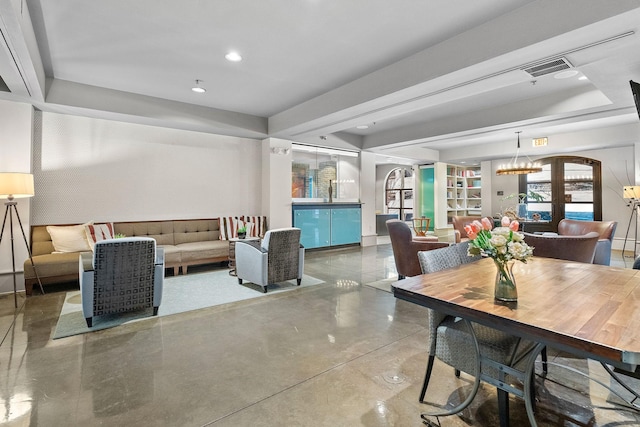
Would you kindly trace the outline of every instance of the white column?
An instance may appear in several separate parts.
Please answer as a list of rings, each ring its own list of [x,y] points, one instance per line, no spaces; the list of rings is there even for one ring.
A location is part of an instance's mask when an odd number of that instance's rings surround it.
[[[262,152],[262,178],[262,215],[267,216],[267,224],[269,229],[291,227],[292,223],[291,173],[292,152],[291,147],[291,141],[273,138],[263,139]]]
[[[372,246],[377,244],[375,202],[376,204],[376,171],[375,154],[367,152],[360,152],[360,200],[362,203],[362,235],[361,246]]]

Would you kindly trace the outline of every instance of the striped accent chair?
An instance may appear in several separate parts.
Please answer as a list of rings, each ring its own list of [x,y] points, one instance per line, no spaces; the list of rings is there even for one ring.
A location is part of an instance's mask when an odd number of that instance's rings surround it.
[[[164,254],[162,248],[156,248],[156,241],[152,238],[138,237],[117,239],[109,239],[96,242],[93,253],[85,252],[80,255],[80,275],[79,279],[81,292],[83,313],[88,327],[92,327],[94,317],[120,313],[153,307],[153,315],[157,315],[162,296],[164,273]]]

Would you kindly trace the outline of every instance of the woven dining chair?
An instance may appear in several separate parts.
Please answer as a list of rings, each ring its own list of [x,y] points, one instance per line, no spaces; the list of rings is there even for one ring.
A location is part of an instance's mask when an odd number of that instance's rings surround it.
[[[429,333],[428,352],[429,356],[424,380],[419,401],[423,403],[436,358],[454,368],[456,376],[460,376],[460,371],[464,372],[477,378],[481,374],[501,382],[507,382],[506,374],[492,365],[481,364],[481,372],[476,372],[477,367],[476,354],[472,347],[473,338],[466,324],[458,318],[438,312],[432,309],[428,309],[428,325]],[[480,352],[483,356],[503,365],[512,366],[520,360],[533,349],[534,343],[492,328],[474,323],[472,326],[475,333]],[[467,256],[468,242],[463,242],[444,248],[418,253],[419,262],[424,274],[432,273],[447,269],[455,268],[464,263],[477,261],[480,257],[473,257]],[[508,415],[508,393],[498,387],[498,405],[505,410],[500,412]]]

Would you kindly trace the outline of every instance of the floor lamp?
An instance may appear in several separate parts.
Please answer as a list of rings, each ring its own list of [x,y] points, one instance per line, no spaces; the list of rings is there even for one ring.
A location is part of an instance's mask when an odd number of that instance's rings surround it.
[[[4,235],[5,226],[7,221],[7,216],[9,219],[9,223],[11,246],[14,298],[15,307],[17,308],[17,290],[14,243],[13,213],[15,213],[29,256],[30,261],[40,288],[41,292],[44,293],[41,282],[37,274],[30,249],[17,208],[17,203],[14,199],[19,198],[34,197],[34,180],[32,174],[22,173],[0,173],[0,198],[6,198],[8,202],[5,202],[6,209],[0,233],[0,244]]]
[[[631,224],[635,216],[636,223],[634,227],[635,231],[633,256],[635,260],[636,254],[638,231],[638,211],[640,208],[640,186],[623,186],[623,198],[629,200],[627,206],[631,207],[631,211],[628,225],[623,246],[622,255],[624,259],[625,254],[625,250],[629,234]]]

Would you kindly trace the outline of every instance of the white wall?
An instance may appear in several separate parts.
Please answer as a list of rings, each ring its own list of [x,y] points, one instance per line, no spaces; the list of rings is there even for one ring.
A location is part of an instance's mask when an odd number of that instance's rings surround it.
[[[195,132],[44,112],[36,113],[33,169],[37,194],[32,201],[32,224],[52,224],[81,223],[89,220],[102,221],[120,221],[209,218],[227,215],[256,215],[261,213],[261,141]]]
[[[33,108],[27,104],[4,101],[0,100],[0,143],[2,147],[0,158],[0,172],[31,172],[31,145]],[[0,246],[0,292],[13,292],[13,273],[11,251],[11,231],[8,218]],[[14,215],[13,226],[16,271],[22,272],[24,260],[28,258],[28,252],[16,217]],[[17,199],[17,210],[28,240],[30,228],[30,211],[31,199]],[[22,273],[16,277],[16,285],[19,290],[25,289]],[[0,207],[3,218],[6,208],[4,204],[6,200],[2,198]]]

